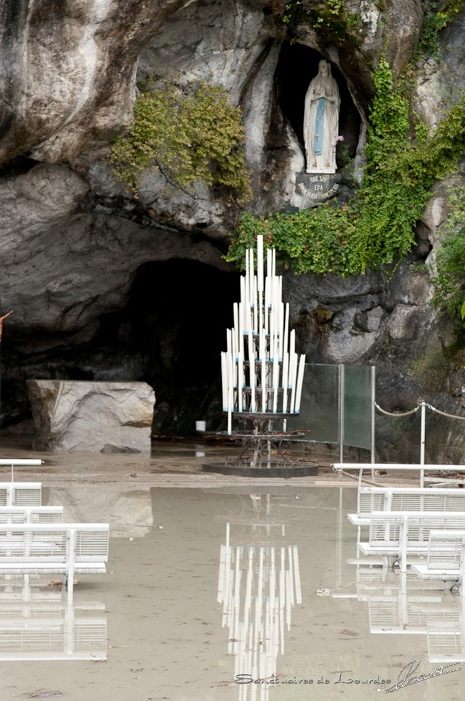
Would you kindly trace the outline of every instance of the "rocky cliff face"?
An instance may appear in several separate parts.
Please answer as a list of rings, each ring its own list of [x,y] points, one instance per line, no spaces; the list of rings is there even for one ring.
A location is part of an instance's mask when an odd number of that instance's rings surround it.
[[[0,157],[3,169],[0,184],[0,253],[2,264],[0,294],[2,309],[12,308],[3,343],[4,377],[3,418],[7,423],[28,416],[25,379],[33,377],[146,380],[154,384],[159,400],[157,430],[191,430],[194,419],[214,416],[218,389],[216,364],[237,283],[235,272],[222,259],[234,217],[220,196],[200,182],[191,192],[175,186],[153,167],[144,173],[137,199],[113,177],[107,158],[110,142],[131,118],[138,80],[153,77],[189,82],[200,79],[225,86],[231,102],[242,106],[246,132],[246,151],[254,192],[253,209],[258,213],[276,211],[293,204],[296,174],[303,169],[302,97],[321,57],[330,61],[341,92],[341,129],[358,174],[363,163],[366,117],[373,91],[371,73],[383,51],[397,73],[412,59],[424,16],[419,0],[387,0],[382,4],[365,0],[347,0],[346,7],[358,19],[343,32],[296,15],[290,28],[281,20],[285,2],[263,0],[161,0],[155,4],[130,0],[1,0]],[[418,230],[418,246],[412,260],[402,265],[391,280],[375,273],[349,280],[286,276],[286,289],[302,350],[315,362],[375,362],[379,369],[379,402],[392,409],[413,405],[422,397],[457,411],[460,407],[462,387],[460,357],[451,353],[453,342],[449,328],[430,305],[431,283],[424,262],[445,215],[444,198],[438,188]],[[459,16],[441,35],[442,61],[416,62],[415,107],[433,127],[445,109],[458,100],[465,88],[464,15]],[[438,447],[432,458],[456,457],[461,447],[450,434],[450,447]],[[394,458],[391,443],[385,434],[384,455]],[[342,181],[342,195],[350,196],[350,183]],[[319,3],[305,2],[307,10]]]

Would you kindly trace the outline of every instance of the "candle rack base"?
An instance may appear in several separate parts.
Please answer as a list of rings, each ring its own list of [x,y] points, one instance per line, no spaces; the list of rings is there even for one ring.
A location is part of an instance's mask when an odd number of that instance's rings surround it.
[[[224,436],[242,442],[238,457],[227,457],[222,464],[218,462],[205,464],[201,467],[204,471],[253,477],[278,477],[287,478],[299,476],[313,476],[318,474],[318,465],[308,462],[305,458],[291,454],[285,447],[294,442],[305,437],[307,431],[302,430],[292,431],[279,431],[273,430],[273,422],[289,418],[289,415],[267,413],[259,414],[242,412],[233,414],[234,418],[244,422],[247,427],[243,430],[238,430],[230,434],[218,431],[217,435]]]

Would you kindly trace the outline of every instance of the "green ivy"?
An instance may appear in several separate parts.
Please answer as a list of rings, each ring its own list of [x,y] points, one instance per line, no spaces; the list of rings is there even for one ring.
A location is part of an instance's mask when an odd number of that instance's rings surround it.
[[[344,276],[363,273],[368,269],[378,269],[394,263],[409,254],[414,242],[414,228],[429,198],[431,186],[455,168],[461,155],[465,153],[465,96],[450,112],[430,138],[424,124],[410,125],[408,102],[401,82],[395,83],[388,62],[382,59],[374,76],[376,92],[371,111],[366,152],[367,159],[363,183],[350,201],[340,207],[334,202],[328,202],[311,209],[289,214],[279,213],[264,217],[256,217],[249,213],[244,215],[238,228],[233,234],[227,260],[243,264],[245,247],[252,245],[257,234],[264,233],[267,244],[276,248],[282,264],[298,273],[338,274]]]
[[[295,27],[304,20],[308,23],[324,38],[329,41],[345,41],[349,39],[354,43],[359,44],[358,30],[362,27],[359,16],[346,8],[344,0],[326,0],[308,5],[302,0],[288,0],[285,4],[285,10],[280,20],[291,29]]]
[[[298,17],[302,8],[302,0],[286,0],[284,11],[281,17],[281,21],[286,25],[290,26],[294,24],[298,19]]]
[[[434,303],[454,317],[460,316],[465,322],[465,208],[465,188],[464,186],[449,191],[448,198],[450,209],[450,213],[441,229],[441,243],[436,256],[436,273],[433,278],[435,289]]]
[[[250,184],[243,146],[245,137],[240,108],[231,106],[228,102],[226,90],[219,86],[200,83],[183,92],[174,83],[152,90],[144,90],[137,99],[134,108],[134,117],[125,134],[118,136],[112,147],[110,156],[115,175],[133,191],[137,192],[140,174],[147,168],[156,166],[175,184],[185,187],[200,179],[212,186],[224,186],[232,199],[239,203],[245,203],[251,196]]]
[[[438,59],[440,54],[439,45],[439,33],[443,29],[460,13],[465,11],[465,0],[422,0],[422,4],[424,13],[424,20],[417,48],[417,57],[429,56]]]
[[[327,0],[318,4],[315,8],[309,11],[309,15],[314,17],[314,27],[323,35],[332,40],[339,39],[343,39],[352,32],[360,28],[360,19],[357,15],[348,11],[345,6],[344,0]]]

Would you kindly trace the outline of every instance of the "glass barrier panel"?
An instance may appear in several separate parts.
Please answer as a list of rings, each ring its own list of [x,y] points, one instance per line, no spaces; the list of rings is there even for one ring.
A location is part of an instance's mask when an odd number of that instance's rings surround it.
[[[367,449],[371,449],[371,405],[372,401],[371,370],[371,366],[345,366],[344,373],[344,388],[343,392],[344,402],[344,445]]]
[[[337,443],[339,435],[338,431],[339,415],[338,401],[339,365],[321,364],[306,364],[304,376],[300,414],[287,421],[287,430],[309,429],[306,439],[311,441],[327,443]]]

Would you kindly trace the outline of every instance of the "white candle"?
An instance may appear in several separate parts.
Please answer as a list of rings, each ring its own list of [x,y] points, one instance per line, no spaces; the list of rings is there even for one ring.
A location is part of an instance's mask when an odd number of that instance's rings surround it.
[[[289,387],[290,391],[289,408],[289,413],[294,413],[295,391],[295,385],[296,363],[296,354],[290,354],[289,359]]]
[[[270,359],[272,359],[274,354],[274,319],[272,298],[273,292],[273,288],[271,279],[270,278],[269,293],[269,299],[268,312],[269,326],[268,330],[269,334],[269,341]]]
[[[283,399],[282,408],[283,414],[287,412],[288,383],[289,359],[289,354],[286,352],[283,357],[282,385],[283,393]]]
[[[278,338],[279,330],[278,307],[278,289],[277,278],[274,278],[273,281],[272,300],[272,304],[273,326],[275,336],[274,340],[273,351],[273,359],[278,355]]]
[[[258,234],[257,239],[257,263],[258,291],[263,292],[263,248],[263,236]]]
[[[295,353],[295,332],[296,331],[292,330],[290,336],[289,366],[289,385],[291,392],[291,396],[289,406],[289,412],[294,414],[295,390],[297,367],[297,356]]]
[[[226,357],[226,353],[221,351],[221,365],[222,387],[222,397],[223,411],[226,412],[228,407],[227,406],[227,376]]]
[[[240,300],[241,304],[243,304],[245,300],[245,278],[246,277],[242,276],[240,278]]]
[[[233,392],[234,383],[233,376],[234,361],[231,352],[228,355],[228,387],[229,391],[228,404],[228,408],[229,412],[234,411]]]
[[[265,357],[265,337],[264,330],[262,327],[259,331],[259,357],[260,361],[263,361]]]
[[[238,313],[239,330],[238,337],[239,343],[238,347],[240,353],[242,349],[242,341],[244,330],[244,323],[243,304],[241,303],[239,304]]]
[[[268,327],[268,311],[270,295],[270,278],[267,276],[265,280],[265,286],[264,303],[265,325],[266,330]]]
[[[231,351],[233,362],[234,363],[236,362],[237,354],[237,350],[236,339],[235,328],[231,329]]]
[[[305,366],[305,354],[301,354],[300,358],[298,376],[297,383],[295,405],[295,410],[297,414],[300,410],[301,398],[303,383],[304,374]]]
[[[273,363],[273,413],[277,413],[278,392],[279,382],[279,362],[277,357],[275,356]]]
[[[264,414],[267,410],[267,392],[266,369],[266,361],[262,356],[261,365],[261,387],[262,393],[261,410]]]
[[[243,356],[242,352],[239,352],[238,361],[238,411],[241,412],[243,411],[243,385],[244,383],[243,378],[243,372],[244,368],[243,363]]]
[[[249,256],[250,260],[249,265],[250,274],[249,281],[249,295],[252,306],[254,303],[254,282],[255,278],[254,263],[254,253],[253,249],[249,249]]]
[[[248,333],[251,327],[250,324],[250,305],[249,290],[249,286],[246,279],[244,286],[244,319],[243,332]]]
[[[255,334],[256,332],[257,334],[258,318],[257,292],[257,281],[255,275],[252,280],[252,292],[251,296],[252,304],[251,314],[253,321],[252,327]]]
[[[267,382],[266,371],[267,367],[266,363],[267,359],[266,344],[266,340],[264,328],[261,328],[260,332],[259,349],[260,358],[261,364],[261,388],[262,392],[261,405],[261,409],[263,413],[267,411]]]
[[[288,302],[285,306],[285,317],[283,337],[283,357],[286,353],[287,355],[288,348],[289,326],[289,305]]]
[[[250,376],[251,398],[251,405],[250,412],[256,412],[255,391],[255,385],[256,387],[255,378],[255,354],[253,346],[253,336],[251,332],[249,335],[249,372]]]

